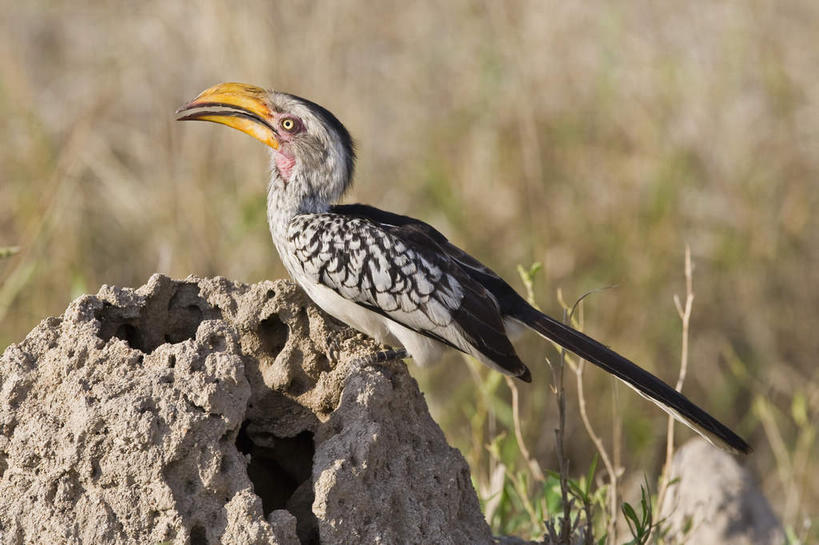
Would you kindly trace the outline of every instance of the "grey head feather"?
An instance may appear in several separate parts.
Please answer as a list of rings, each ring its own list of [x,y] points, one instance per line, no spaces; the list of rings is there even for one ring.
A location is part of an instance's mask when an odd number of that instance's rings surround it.
[[[300,118],[305,125],[308,135],[294,142],[299,158],[303,163],[298,170],[307,186],[305,190],[309,197],[329,204],[338,201],[351,185],[355,164],[355,146],[349,131],[329,110],[309,100],[285,92],[275,92],[272,96],[272,106],[277,111],[291,114]]]

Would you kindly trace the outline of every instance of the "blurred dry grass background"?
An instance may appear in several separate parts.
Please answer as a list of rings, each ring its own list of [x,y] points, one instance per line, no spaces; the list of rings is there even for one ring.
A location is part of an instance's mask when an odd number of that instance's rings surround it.
[[[588,290],[614,284],[618,286],[586,301],[586,330],[671,382],[676,379],[680,328],[671,295],[683,292],[682,253],[689,242],[695,264],[690,370],[685,392],[749,438],[757,451],[748,459],[780,516],[803,536],[805,520],[818,518],[819,479],[812,423],[819,415],[819,219],[819,3],[811,0],[659,3],[521,1],[507,2],[197,2],[29,1],[0,0],[0,246],[20,245],[20,253],[0,261],[0,348],[19,340],[46,315],[59,315],[71,299],[104,283],[139,286],[153,273],[221,275],[248,282],[284,276],[266,229],[263,202],[268,155],[256,141],[220,127],[174,123],[173,110],[212,83],[235,80],[273,87],[311,98],[336,113],[358,140],[358,180],[347,202],[361,201],[428,220],[518,286],[516,264],[544,263],[537,285],[540,306],[558,316],[557,287],[571,300]],[[474,427],[480,404],[472,376],[492,377],[452,356],[443,366],[414,371],[448,437],[468,455],[479,478],[483,457]],[[535,385],[522,388],[522,417],[532,450],[546,467],[553,467],[554,414],[543,342],[527,337],[518,347],[534,371]],[[622,464],[639,475],[660,471],[666,419],[624,388],[616,409],[624,415]],[[611,428],[611,380],[589,371],[586,384],[597,429]],[[571,408],[567,442],[579,472],[587,465],[592,448]],[[493,414],[477,436],[491,437]]]

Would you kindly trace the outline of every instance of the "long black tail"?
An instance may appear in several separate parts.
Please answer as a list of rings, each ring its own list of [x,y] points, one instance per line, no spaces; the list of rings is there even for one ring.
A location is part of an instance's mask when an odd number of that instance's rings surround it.
[[[656,404],[662,409],[697,432],[714,445],[726,447],[733,452],[748,454],[752,448],[740,437],[731,430],[660,379],[598,342],[584,334],[557,321],[529,306],[528,308],[517,310],[510,316],[537,332],[544,337],[553,341],[615,376]]]

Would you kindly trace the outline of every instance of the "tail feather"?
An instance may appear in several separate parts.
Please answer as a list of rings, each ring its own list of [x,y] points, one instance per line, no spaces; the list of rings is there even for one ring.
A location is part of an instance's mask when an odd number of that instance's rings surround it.
[[[514,318],[546,338],[553,341],[615,376],[642,395],[656,404],[663,410],[691,428],[714,445],[723,447],[735,453],[749,453],[752,449],[745,441],[731,430],[660,379],[598,342],[584,334],[541,313],[531,306],[511,315]]]

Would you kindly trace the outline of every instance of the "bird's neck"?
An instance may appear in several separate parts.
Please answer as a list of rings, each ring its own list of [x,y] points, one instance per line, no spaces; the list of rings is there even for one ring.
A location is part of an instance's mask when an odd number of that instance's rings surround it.
[[[296,174],[289,180],[285,181],[281,176],[278,171],[274,169],[267,187],[267,217],[271,234],[277,245],[285,239],[288,224],[296,215],[305,214],[317,214],[327,212],[331,203],[325,195],[313,190],[315,186],[307,180],[300,179],[300,174]]]
[[[271,177],[268,185],[267,198],[267,217],[273,239],[280,251],[285,247],[288,225],[295,216],[305,214],[320,214],[328,211],[331,205],[339,200],[348,186],[352,173],[352,162],[345,159],[341,152],[332,153],[335,148],[329,147],[330,151],[310,154],[316,150],[303,150],[300,160],[287,162],[284,172],[280,167],[281,159],[277,151],[273,151],[271,157]]]

